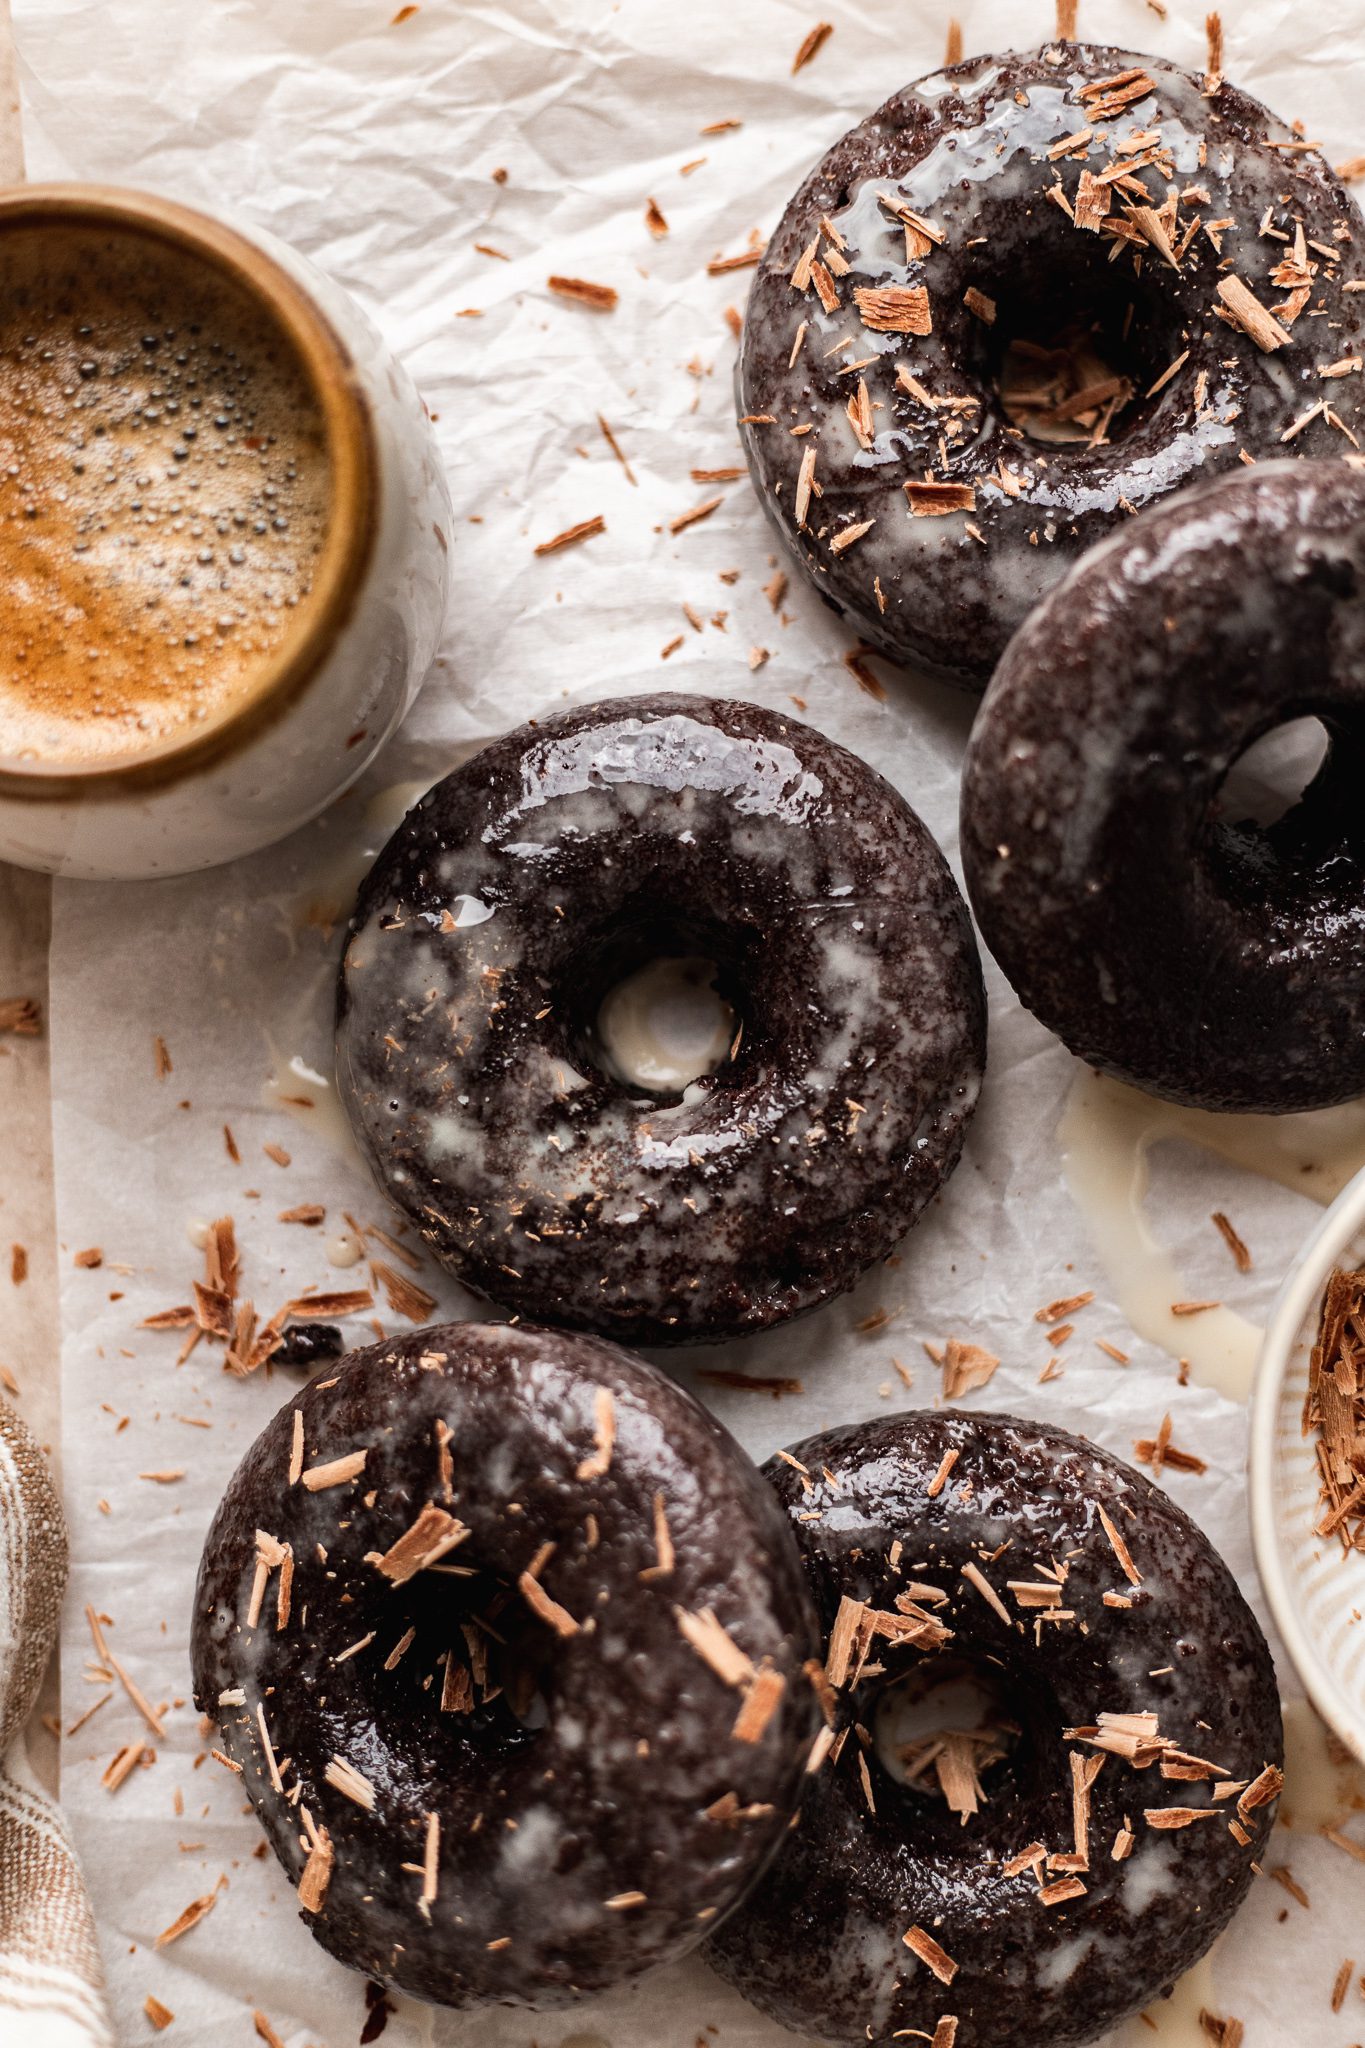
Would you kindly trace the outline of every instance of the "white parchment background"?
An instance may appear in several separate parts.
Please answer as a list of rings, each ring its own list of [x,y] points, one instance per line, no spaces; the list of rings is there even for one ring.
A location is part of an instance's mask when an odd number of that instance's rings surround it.
[[[798,77],[790,64],[817,11],[785,0],[431,1],[397,22],[392,0],[21,0],[15,8],[31,175],[136,182],[259,220],[312,254],[365,302],[406,359],[436,416],[456,501],[454,601],[443,655],[409,724],[359,793],[285,846],[215,875],[147,887],[57,887],[52,992],[64,1366],[64,1461],[76,1561],[64,1654],[66,1722],[91,1702],[83,1604],[112,1617],[111,1643],[154,1700],[173,1702],[155,1764],[108,1795],[99,1772],[140,1724],[120,1694],[66,1745],[63,1789],[97,1899],[118,2022],[127,2043],[149,2040],[148,1992],[177,2013],[170,2040],[245,2048],[259,2007],[292,2048],[357,2041],[364,1986],[312,1944],[229,1776],[205,1758],[188,1692],[187,1623],[201,1535],[234,1464],[287,1389],[282,1379],[227,1380],[206,1345],[177,1371],[174,1339],[139,1330],[141,1317],[189,1296],[192,1220],[231,1212],[244,1248],[246,1288],[266,1312],[299,1287],[332,1281],[322,1241],[345,1210],[382,1222],[385,1207],[334,1133],[325,1087],[292,1079],[319,1107],[294,1113],[269,1097],[271,1075],[292,1058],[325,1074],[334,943],[316,922],[393,819],[392,785],[430,781],[480,740],[568,696],[667,686],[805,703],[808,717],[890,773],[955,857],[957,773],[970,704],[887,671],[884,703],[858,691],[838,624],[799,589],[776,618],[760,591],[772,570],[770,535],[743,480],[708,522],[672,538],[666,522],[712,492],[688,473],[737,461],[725,307],[741,303],[748,273],[708,277],[706,261],[772,229],[797,178],[842,129],[942,56],[947,5],[825,5],[836,32]],[[1242,1410],[1201,1386],[1177,1387],[1174,1359],[1129,1331],[1061,1175],[1057,1124],[1076,1070],[992,975],[991,1073],[961,1171],[898,1261],[820,1315],[726,1356],[727,1365],[800,1377],[799,1397],[704,1390],[756,1455],[819,1425],[934,1398],[938,1383],[920,1340],[970,1335],[1005,1361],[978,1405],[1008,1406],[1081,1428],[1122,1454],[1172,1409],[1177,1440],[1211,1460],[1208,1476],[1169,1478],[1256,1596],[1245,1529]],[[1347,2048],[1365,2029],[1358,1991],[1334,2019],[1327,1990],[1343,1956],[1365,1953],[1365,1869],[1310,1835],[1280,1832],[1271,1861],[1291,1859],[1312,1910],[1262,1883],[1218,1954],[1218,2005],[1247,2021],[1247,2048]],[[784,2039],[694,1963],[574,2015],[435,2018],[406,2005],[389,2024],[390,2046],[686,2048],[777,2048]],[[1154,1221],[1181,1256],[1188,1295],[1221,1297],[1258,1321],[1313,1210],[1305,1199],[1188,1150],[1163,1158]],[[1228,71],[1343,158],[1364,148],[1365,13],[1347,0],[1263,0],[1227,15]],[[1082,0],[1084,34],[1202,63],[1202,8],[1174,0],[1166,22],[1140,0]],[[967,52],[1039,41],[1053,26],[1044,4],[961,6]],[[1048,1385],[1036,1306],[1086,1285],[1099,1290]],[[616,285],[619,310],[600,316],[549,296],[552,270]],[[599,512],[608,533],[573,552],[537,560],[532,543]],[[1228,1209],[1257,1254],[1252,1274],[1238,1277],[1207,1216]],[[153,1937],[226,1875],[212,1914],[160,1953]],[[277,1224],[277,1211],[304,1200],[328,1205],[323,1233]],[[599,411],[613,426],[639,481],[631,485],[598,431]],[[175,1072],[154,1078],[152,1034],[166,1039]],[[1132,1353],[1126,1372],[1094,1348],[1100,1336]],[[650,196],[670,223],[663,241],[645,229]],[[854,1325],[880,1306],[895,1319],[871,1335]],[[73,1255],[96,1245],[105,1264],[78,1269]],[[184,1467],[172,1485],[138,1475]],[[891,1355],[915,1373],[907,1397]]]

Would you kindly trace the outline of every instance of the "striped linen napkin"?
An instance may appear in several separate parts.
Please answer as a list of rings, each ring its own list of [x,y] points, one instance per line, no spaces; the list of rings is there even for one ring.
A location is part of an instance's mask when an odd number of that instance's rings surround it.
[[[33,1780],[24,1752],[23,1735],[52,1650],[67,1573],[67,1535],[61,1507],[39,1447],[24,1423],[0,1400],[0,2041],[8,2048],[113,2048],[92,1911],[80,1870],[58,1808]]]

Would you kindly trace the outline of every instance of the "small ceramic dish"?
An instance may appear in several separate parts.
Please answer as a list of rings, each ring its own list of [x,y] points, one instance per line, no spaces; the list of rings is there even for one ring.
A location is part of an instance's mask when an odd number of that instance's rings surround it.
[[[1361,1172],[1346,1186],[1307,1239],[1279,1294],[1262,1345],[1252,1399],[1249,1468],[1252,1531],[1258,1567],[1273,1617],[1312,1705],[1355,1756],[1365,1764],[1365,1553],[1344,1551],[1338,1538],[1314,1535],[1321,1516],[1315,1434],[1303,1435],[1302,1420],[1309,1366],[1325,1285],[1335,1267],[1365,1267],[1365,1172]]]

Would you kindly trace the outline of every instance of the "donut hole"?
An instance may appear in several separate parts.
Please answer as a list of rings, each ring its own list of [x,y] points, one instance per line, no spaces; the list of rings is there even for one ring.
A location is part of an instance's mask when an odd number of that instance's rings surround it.
[[[1303,715],[1286,721],[1255,738],[1240,754],[1224,776],[1210,808],[1214,821],[1229,827],[1250,826],[1263,831],[1276,824],[1298,805],[1325,765],[1332,738],[1320,718]]]
[[[884,1685],[876,1701],[872,1726],[875,1753],[883,1771],[917,1797],[941,1803],[961,1819],[989,1799],[989,1785],[1000,1775],[996,1767],[1007,1763],[1023,1730],[1007,1704],[1003,1670],[985,1661],[951,1653],[931,1657]]]
[[[628,1095],[675,1099],[689,1086],[732,1067],[738,1057],[754,1007],[750,999],[749,943],[702,919],[645,917],[622,919],[594,943],[583,948],[571,964],[573,985],[563,991],[561,1014],[569,1017],[570,1052]]]
[[[1064,1721],[1051,1690],[1029,1666],[957,1644],[889,1675],[860,1719],[872,1734],[872,1752],[879,1769],[878,1808],[900,1813],[898,1824],[947,1853],[979,1854],[982,1833],[993,1833],[999,1824],[991,1816],[1046,1798]]]
[[[1132,434],[1160,400],[1149,388],[1184,346],[1144,280],[1117,274],[1107,265],[1097,272],[1087,251],[1066,251],[1068,260],[1058,266],[1037,250],[1035,265],[1026,274],[991,288],[997,316],[992,324],[975,322],[985,354],[985,374],[1008,421],[1031,441],[1061,450],[1115,443]],[[1091,240],[1071,232],[1074,243]]]
[[[385,1593],[382,1610],[366,1622],[382,1637],[384,1654],[365,1675],[376,1727],[429,1729],[433,1741],[499,1758],[533,1743],[548,1723],[554,1688],[555,1636],[529,1611],[515,1586],[494,1572],[453,1562],[432,1566]],[[394,1655],[411,1631],[406,1649]]]

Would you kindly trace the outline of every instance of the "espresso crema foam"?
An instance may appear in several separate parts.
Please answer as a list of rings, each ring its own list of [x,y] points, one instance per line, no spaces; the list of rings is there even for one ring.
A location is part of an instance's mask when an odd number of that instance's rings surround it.
[[[47,223],[0,232],[0,757],[35,766],[96,766],[154,751],[218,724],[254,693],[310,609],[332,494],[332,473],[321,409],[293,343],[268,308],[206,259],[134,231]]]

